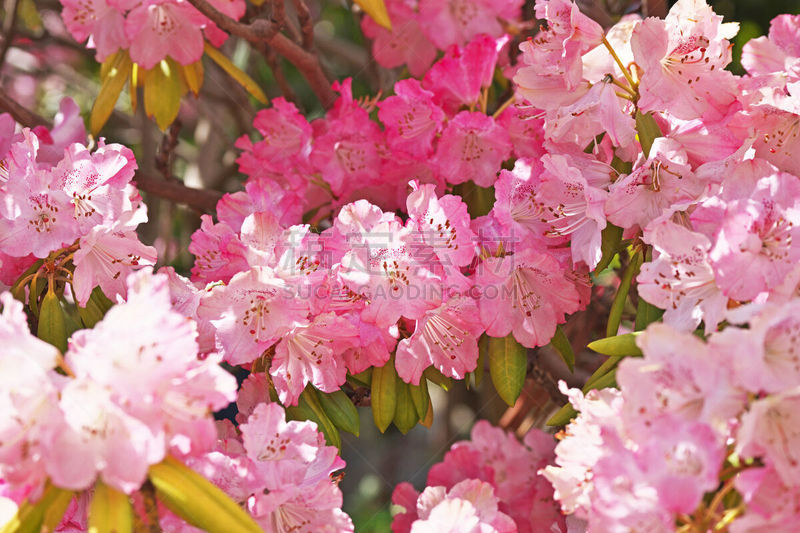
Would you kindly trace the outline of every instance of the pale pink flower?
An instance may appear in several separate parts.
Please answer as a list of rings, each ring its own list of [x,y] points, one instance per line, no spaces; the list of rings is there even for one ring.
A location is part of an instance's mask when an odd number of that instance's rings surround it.
[[[129,42],[124,30],[125,22],[124,13],[106,0],[60,0],[63,6],[62,17],[68,30],[77,41],[82,42],[88,39],[87,47],[97,49],[96,59],[101,62],[120,49],[128,48]]]
[[[767,466],[773,467],[784,485],[795,488],[800,482],[800,447],[797,442],[800,437],[800,388],[794,387],[783,392],[765,397],[751,403],[747,412],[743,414],[740,426],[736,434],[736,453],[743,458],[759,457]]]
[[[408,338],[401,340],[398,344],[395,362],[398,374],[404,381],[418,386],[423,370],[432,365],[444,375],[462,380],[466,373],[475,370],[478,358],[478,339],[483,331],[479,318],[477,306],[472,298],[457,296],[449,299],[436,308],[428,311],[418,319],[414,333]]]
[[[477,480],[464,480],[447,490],[443,487],[428,487],[420,494],[416,504],[418,518],[411,524],[410,533],[516,533],[517,527],[511,518],[498,510],[498,501],[490,484]]]
[[[647,18],[635,29],[631,38],[631,45],[636,63],[643,71],[639,88],[639,107],[645,111],[667,111],[679,118],[690,120],[699,116],[724,114],[730,104],[734,102],[736,93],[736,83],[732,74],[724,69],[731,60],[731,46],[728,40],[734,37],[738,31],[738,23],[722,23],[722,17],[714,13],[704,0],[679,0],[671,9],[666,19]]]
[[[487,258],[478,265],[475,282],[481,296],[479,300],[480,317],[488,335],[495,337],[504,337],[512,333],[519,343],[530,348],[547,344],[553,336],[557,324],[565,322],[565,315],[577,311],[581,306],[581,299],[575,285],[567,276],[556,260],[545,252],[527,248],[513,255]]]
[[[644,263],[637,278],[637,289],[640,296],[650,303],[665,310],[664,323],[683,331],[692,331],[704,320],[706,333],[715,331],[725,312],[728,299],[722,293],[717,285],[708,255],[711,247],[711,242],[705,235],[693,231],[670,220],[653,221],[645,230],[643,240],[652,245],[655,251],[653,261]]]
[[[247,269],[249,265],[246,257],[248,249],[237,234],[226,222],[219,222],[215,224],[209,215],[201,215],[201,227],[192,234],[188,250],[196,257],[192,269],[192,277],[194,281],[205,282],[218,281],[227,282],[237,273]]]
[[[736,386],[732,370],[726,360],[726,354],[707,345],[691,333],[681,333],[663,324],[652,324],[636,341],[644,354],[644,358],[627,358],[621,362],[617,374],[617,380],[625,397],[624,421],[632,428],[648,426],[661,414],[668,414],[687,420],[708,423],[722,439],[730,432],[731,425],[746,403],[746,393]]]
[[[319,390],[330,393],[338,390],[345,383],[347,369],[344,360],[340,354],[358,343],[358,333],[354,326],[344,318],[336,316],[333,312],[317,315],[310,324],[296,327],[286,334],[276,348],[269,372],[280,400],[285,405],[295,405],[305,386],[310,383]]]
[[[730,527],[731,533],[757,533],[780,532],[790,533],[800,528],[800,488],[783,482],[773,466],[763,468],[750,468],[737,475],[735,482],[736,490],[742,495],[746,508],[745,514],[733,522]]]
[[[216,347],[225,360],[232,364],[243,364],[255,360],[267,349],[293,328],[307,323],[308,303],[297,299],[286,282],[276,276],[270,267],[255,267],[235,274],[227,285],[217,285],[202,299],[198,314],[200,318],[208,320],[216,329]]]
[[[704,189],[703,184],[694,176],[685,152],[677,142],[665,137],[659,137],[654,141],[647,159],[642,155],[630,174],[620,176],[610,187],[605,209],[609,221],[623,228],[628,228],[637,225],[644,227],[653,220],[663,215],[679,210],[697,199]]]

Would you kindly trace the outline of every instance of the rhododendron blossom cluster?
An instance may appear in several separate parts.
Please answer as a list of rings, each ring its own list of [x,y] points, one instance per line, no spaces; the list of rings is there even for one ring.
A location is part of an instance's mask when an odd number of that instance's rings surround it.
[[[147,112],[166,131],[189,90],[203,101],[201,58],[205,52],[262,104],[268,100],[255,81],[217,49],[232,34],[242,47],[263,54],[284,94],[242,121],[249,129],[226,154],[245,178],[241,188],[192,204],[199,192],[172,176],[172,152],[180,141],[180,121],[165,132],[156,163],[167,194],[140,171],[132,149],[87,133],[77,104],[65,97],[53,124],[14,107],[0,117],[0,290],[0,522],[4,531],[185,531],[350,532],[358,525],[343,509],[341,431],[359,436],[359,407],[368,407],[380,432],[434,424],[434,384],[447,391],[457,379],[480,388],[485,369],[498,397],[510,406],[499,428],[482,419],[429,470],[425,488],[402,482],[393,491],[393,533],[452,533],[794,531],[800,526],[800,148],[800,15],[782,15],[741,50],[742,76],[731,68],[738,23],[723,20],[704,0],[677,0],[664,18],[624,14],[602,26],[569,0],[531,2],[538,29],[520,0],[359,0],[362,28],[378,65],[395,70],[387,92],[364,96],[351,76],[328,83],[313,46],[315,13],[301,0],[246,3],[242,0],[61,0],[64,27],[102,61],[100,93],[89,120],[94,133],[104,126],[126,81],[134,108],[141,87]],[[139,226],[146,221],[149,193],[201,210],[185,234],[191,264],[159,256]],[[550,351],[565,363],[546,429],[530,411]],[[325,109],[311,114],[289,89],[277,55],[296,65]],[[606,322],[601,332],[587,316]]]

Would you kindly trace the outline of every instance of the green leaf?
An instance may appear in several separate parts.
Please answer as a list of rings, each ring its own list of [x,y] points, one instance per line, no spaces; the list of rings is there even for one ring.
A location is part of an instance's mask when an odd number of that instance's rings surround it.
[[[394,363],[394,357],[391,357],[387,363],[382,367],[377,367],[373,368],[371,385],[371,406],[374,420],[377,427],[383,433],[393,421],[397,404],[397,383],[398,379]]]
[[[93,533],[131,533],[133,529],[133,511],[129,497],[125,494],[110,487],[98,480],[95,486],[89,511],[88,524],[88,532]]]
[[[396,384],[397,388],[397,395],[395,412],[393,420],[396,427],[405,435],[416,425],[420,418],[418,414],[414,403],[411,396],[409,385],[402,380],[398,380]]]
[[[347,379],[349,381],[357,386],[370,387],[372,376],[372,366],[364,371],[357,374],[349,374]]]
[[[503,338],[489,338],[489,351],[488,351],[490,374],[493,383],[499,395],[509,406],[513,406],[522,390],[525,381],[527,368],[527,349],[520,344],[510,335]]]
[[[370,16],[371,16],[376,23],[390,31],[392,30],[392,26],[391,21],[383,0],[353,0]]]
[[[485,333],[480,336],[478,343],[479,355],[475,371],[474,370],[475,384],[475,388],[479,387],[483,379],[485,372],[485,365],[488,349],[489,338]]]
[[[601,339],[594,341],[587,347],[598,353],[611,356],[642,356],[641,350],[636,343],[636,338],[642,333],[636,332],[626,334],[618,335]]]
[[[102,84],[91,111],[90,120],[90,129],[93,135],[97,135],[107,121],[112,112],[131,71],[132,63],[127,51],[121,51],[108,57],[102,66],[101,71]]]
[[[440,387],[446,391],[449,391],[452,387],[453,384],[452,379],[444,375],[433,367],[429,367],[423,371],[423,378],[427,379]]]
[[[32,503],[25,500],[19,507],[16,513],[10,520],[0,527],[0,533],[39,533],[43,531],[54,531],[60,522],[69,503],[73,497],[73,492],[48,484],[39,500]]]
[[[633,279],[638,273],[643,261],[643,256],[641,251],[637,251],[632,257],[630,262],[623,275],[621,282],[611,306],[606,332],[606,337],[612,337],[617,334],[622,318],[622,314]]]
[[[640,295],[637,306],[637,311],[635,321],[635,330],[638,331],[644,330],[650,324],[660,319],[665,311],[645,301]],[[646,261],[652,261],[652,247],[648,246],[644,256]]]
[[[608,267],[617,253],[619,248],[623,233],[623,229],[608,222],[606,226],[601,233],[601,249],[602,255],[600,260],[595,268],[594,273],[598,274]]]
[[[571,344],[560,325],[557,325],[555,333],[549,344],[561,355],[563,360],[571,372],[574,372],[575,356],[573,352]]]
[[[636,127],[638,138],[643,150],[645,156],[649,157],[650,150],[655,139],[663,135],[651,112],[644,114],[637,109],[635,117]]]
[[[341,449],[341,437],[338,430],[331,420],[325,412],[319,400],[316,390],[309,384],[301,394],[298,401],[298,405],[287,409],[288,414],[292,408],[290,416],[295,419],[301,420],[301,419],[313,421],[317,424],[318,428],[324,435],[328,444]],[[300,413],[299,417],[292,416],[296,413]]]
[[[210,533],[228,533],[232,532],[253,533],[264,533],[247,512],[221,490],[201,475],[171,457],[169,457],[162,462],[150,467],[148,476],[156,490],[156,496],[167,508],[190,524]]]
[[[341,389],[332,393],[324,393],[317,390],[317,396],[322,407],[325,413],[335,426],[356,436],[359,436],[359,426],[360,422],[357,408],[353,404],[349,397]]]
[[[657,321],[663,316],[664,310],[657,307],[647,302],[640,296],[638,302],[635,323],[635,330],[638,331],[644,330],[650,324]]]
[[[42,340],[56,347],[64,354],[67,349],[67,342],[68,338],[66,328],[64,311],[61,305],[60,300],[53,290],[48,290],[41,304],[38,323],[37,336]]]
[[[99,287],[95,287],[90,296],[85,307],[77,306],[78,313],[82,324],[87,328],[93,328],[105,315],[108,310],[113,306],[113,302],[107,298]]]
[[[257,100],[263,104],[268,104],[268,99],[262,90],[254,80],[230,61],[227,57],[206,41],[204,50],[207,55],[216,63],[229,75],[235,80]]]
[[[177,116],[180,108],[181,98],[185,92],[183,84],[178,70],[179,64],[168,58],[163,60],[153,68],[146,71],[144,78],[144,105],[147,116],[155,119],[156,123],[161,130],[165,131]]]
[[[426,418],[430,401],[427,379],[422,377],[418,386],[413,385],[409,385],[410,394],[417,414],[420,420],[424,420]]]

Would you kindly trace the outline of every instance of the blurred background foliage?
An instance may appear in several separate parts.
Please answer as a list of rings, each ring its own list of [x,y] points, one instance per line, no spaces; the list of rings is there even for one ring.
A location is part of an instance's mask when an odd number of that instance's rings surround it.
[[[559,378],[578,386],[602,362],[597,355],[582,350],[598,327],[595,317],[603,316],[603,310],[591,308],[570,318],[565,328],[578,356],[576,374],[571,376],[557,355],[543,348],[530,352],[531,375],[516,407],[508,410],[488,382],[469,388],[459,382],[447,393],[432,386],[435,420],[431,430],[418,426],[403,437],[393,426],[382,436],[374,426],[369,408],[362,408],[361,438],[344,435],[342,454],[348,465],[341,487],[345,495],[344,509],[352,516],[358,532],[388,532],[391,524],[390,503],[391,490],[398,482],[407,481],[422,489],[429,467],[440,459],[453,442],[466,438],[477,417],[515,429],[520,434],[542,423],[560,401],[554,384]],[[43,117],[52,118],[63,95],[74,98],[87,117],[99,88],[99,67],[91,51],[74,42],[61,24],[58,0],[21,0],[17,34],[0,73],[0,90]],[[181,180],[190,187],[229,191],[241,189],[242,177],[237,173],[235,139],[251,133],[251,123],[258,106],[246,92],[210,61],[205,61],[206,77],[199,99],[185,98],[174,133],[180,141],[169,155],[169,169],[162,179]],[[331,80],[352,77],[355,97],[390,94],[394,81],[408,75],[403,69],[386,70],[371,60],[367,41],[360,30],[358,9],[346,0],[310,0],[316,49]],[[221,50],[239,67],[252,75],[271,99],[282,95],[294,101],[311,121],[325,112],[299,72],[283,58],[263,55],[239,39],[229,39]],[[150,221],[142,230],[142,239],[157,246],[161,261],[188,275],[192,258],[187,249],[192,232],[200,225],[199,212],[143,193],[148,204]],[[102,135],[113,141],[128,145],[135,151],[142,173],[159,175],[157,160],[165,144],[165,137],[140,109],[133,111],[129,95],[125,91]],[[742,25],[735,41],[733,72],[743,73],[738,59],[742,45],[750,39],[767,33],[771,18],[782,13],[800,14],[800,0],[718,0],[709,2],[728,21],[738,21]],[[588,13],[606,26],[624,13],[647,11],[653,15],[667,10],[666,0],[633,1],[619,0],[583,0],[578,3]],[[592,306],[606,306],[601,294],[592,300]],[[533,1],[524,6],[527,17],[533,18]]]

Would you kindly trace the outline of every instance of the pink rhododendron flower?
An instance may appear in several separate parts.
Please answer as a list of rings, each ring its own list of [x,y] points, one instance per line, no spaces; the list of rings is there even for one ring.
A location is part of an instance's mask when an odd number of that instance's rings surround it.
[[[639,105],[642,110],[669,111],[679,118],[691,119],[708,114],[723,113],[734,100],[736,87],[732,74],[725,69],[731,59],[731,48],[728,40],[734,37],[738,31],[738,23],[722,23],[722,17],[716,14],[704,1],[692,0],[679,0],[672,8],[665,19],[647,18],[634,30],[631,41],[635,61],[642,69],[643,73],[639,89],[641,97]]]
[[[422,88],[420,82],[414,79],[408,79],[397,82],[394,87],[395,95],[387,98],[378,104],[379,108],[378,116],[385,126],[388,144],[392,149],[407,152],[410,156],[421,157],[429,156],[433,149],[433,139],[440,132],[444,118],[444,112],[433,101],[433,93]]]
[[[109,56],[121,49],[127,48],[130,43],[124,31],[125,22],[124,13],[106,0],[62,0],[62,17],[67,28],[77,41],[82,42],[88,39],[87,47],[97,49],[97,60],[102,62]]]
[[[208,20],[188,2],[184,0],[148,0],[134,7],[126,16],[125,33],[130,43],[130,54],[131,60],[146,69],[153,68],[168,55],[181,64],[187,65],[199,60],[203,53],[203,36],[201,29]]]
[[[373,39],[372,50],[372,55],[381,66],[388,68],[393,68],[406,64],[412,76],[422,76],[427,70],[436,57],[436,47],[428,38],[422,30],[419,17],[416,11],[416,0],[387,0],[385,3],[392,25],[391,31],[378,25],[371,17],[363,17],[361,24],[362,30],[367,37]]]
[[[555,332],[556,325],[564,321],[564,314],[576,311],[580,306],[580,297],[574,284],[568,280],[558,262],[548,254],[531,249],[526,249],[519,253],[500,258],[496,257],[487,258],[479,264],[476,276],[476,285],[480,291],[479,307],[481,320],[489,336],[504,337],[512,333],[517,341],[524,346],[533,348],[548,343]]]
[[[653,261],[643,264],[637,278],[639,295],[650,303],[665,310],[664,323],[683,331],[693,331],[702,320],[705,324],[705,331],[711,333],[723,319],[728,300],[717,286],[708,255],[712,244],[707,237],[669,220],[661,220],[648,225],[644,233],[644,241],[653,244],[655,252]]]
[[[499,19],[512,20],[520,18],[522,0],[447,0],[443,1],[429,0],[419,0],[419,20],[424,32],[438,48],[445,49],[452,44],[463,45],[475,36],[481,34],[487,34],[494,37],[501,35],[504,30]]]
[[[440,138],[435,157],[439,172],[450,183],[456,184],[465,182],[470,180],[482,187],[488,187],[494,184],[502,162],[511,154],[511,143],[507,133],[490,117],[481,113],[464,111],[454,117],[448,124]]]

